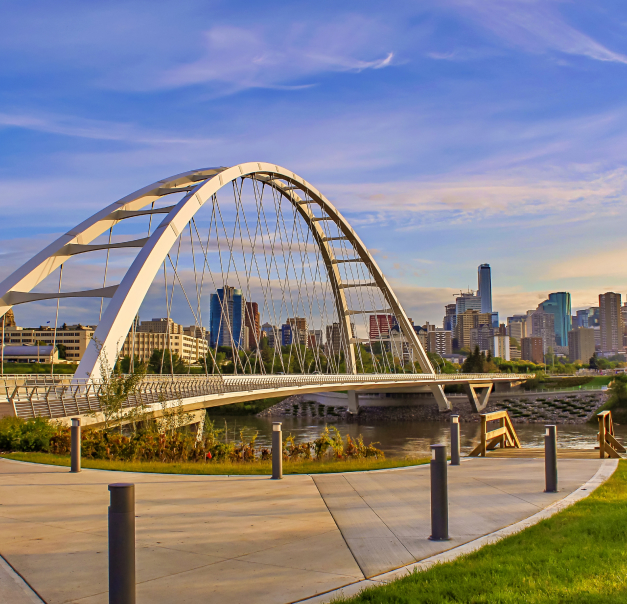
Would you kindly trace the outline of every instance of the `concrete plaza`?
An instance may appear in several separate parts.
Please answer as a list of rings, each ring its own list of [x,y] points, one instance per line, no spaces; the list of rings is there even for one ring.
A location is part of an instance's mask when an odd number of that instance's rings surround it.
[[[107,529],[108,483],[131,482],[136,484],[138,603],[154,604],[217,603],[291,603],[340,588],[432,556],[522,520],[565,497],[592,478],[604,462],[598,459],[559,459],[560,493],[544,494],[544,459],[470,459],[449,469],[450,542],[429,542],[430,526],[429,466],[385,471],[308,476],[287,476],[279,482],[266,477],[165,475],[86,470],[76,475],[63,468],[0,460],[0,554],[47,604],[75,603],[98,604],[107,603]],[[0,596],[13,586],[0,566]],[[11,596],[14,604],[37,601],[26,597]]]

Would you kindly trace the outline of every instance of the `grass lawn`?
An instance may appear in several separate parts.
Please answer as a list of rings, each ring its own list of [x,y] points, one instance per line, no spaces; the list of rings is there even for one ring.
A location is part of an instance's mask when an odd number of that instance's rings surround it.
[[[505,604],[576,603],[589,604],[627,602],[627,461],[621,461],[617,470],[609,480],[585,499],[564,511],[518,534],[452,562],[439,565],[424,572],[414,574],[384,586],[366,590],[358,596],[339,601],[353,603],[402,604],[427,603],[431,604],[468,603]]]
[[[4,374],[51,374],[51,365],[42,363],[4,363]],[[75,364],[54,364],[54,374],[74,374],[78,365]]]
[[[97,460],[83,458],[81,462],[83,468],[119,471],[173,474],[239,475],[271,475],[271,461],[241,462],[217,462],[213,461],[205,463],[184,462],[180,463],[154,462],[136,462]],[[368,459],[356,460],[306,461],[283,461],[283,474],[304,474],[360,471],[413,466],[428,463],[431,458],[411,459],[390,458],[383,460],[374,460]],[[42,453],[33,453],[16,452],[0,454],[4,458],[28,462],[64,466],[70,466],[70,456]]]

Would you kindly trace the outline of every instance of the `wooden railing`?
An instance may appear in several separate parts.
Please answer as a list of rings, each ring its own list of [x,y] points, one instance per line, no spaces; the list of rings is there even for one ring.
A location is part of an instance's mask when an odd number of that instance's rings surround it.
[[[621,457],[619,453],[625,453],[626,449],[616,439],[614,435],[614,428],[611,411],[607,410],[601,412],[597,415],[599,423],[599,431],[598,438],[600,454],[600,458],[603,460],[606,456],[612,458],[619,458]]]
[[[498,411],[481,415],[481,440],[479,444],[468,456],[486,456],[488,450],[492,450],[498,446],[502,448],[508,447],[521,448],[519,440],[507,411]],[[492,421],[499,421],[499,427],[490,431],[487,430],[487,424]]]

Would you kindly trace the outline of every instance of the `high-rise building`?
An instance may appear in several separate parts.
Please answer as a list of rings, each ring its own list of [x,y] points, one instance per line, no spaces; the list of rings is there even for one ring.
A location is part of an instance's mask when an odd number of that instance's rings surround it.
[[[542,363],[544,359],[543,342],[542,337],[533,336],[521,338],[521,356],[522,360],[528,360],[537,364]]]
[[[474,310],[481,314],[482,310],[482,302],[480,297],[476,295],[472,292],[461,292],[459,297],[456,298],[456,315],[458,316],[468,310]]]
[[[491,339],[490,344],[490,350],[493,357],[497,357],[505,361],[511,361],[510,350],[510,337],[499,333],[494,335]]]
[[[533,336],[542,338],[543,344],[543,351],[545,355],[550,349],[554,350],[556,345],[555,338],[555,331],[554,324],[555,316],[551,313],[544,312],[541,310],[535,310],[531,316],[531,335]]]
[[[569,343],[568,347],[569,351],[569,360],[573,363],[579,361],[584,363],[588,363],[590,358],[595,354],[595,345],[594,328],[587,328],[581,327],[573,330],[569,334]]]
[[[492,322],[492,318],[491,313],[480,313],[476,310],[469,309],[457,316],[457,324],[455,330],[455,336],[457,340],[459,348],[470,348],[471,342],[471,329],[486,325],[491,328]]]
[[[281,330],[276,326],[268,323],[264,323],[261,328],[262,335],[266,337],[268,341],[268,346],[271,348],[279,347],[281,344]]]
[[[527,315],[516,315],[507,318],[507,333],[510,337],[515,339],[519,344],[522,338],[527,336]]]
[[[557,346],[568,346],[568,332],[572,329],[571,300],[571,295],[567,292],[550,293],[548,299],[538,305],[538,310],[554,315],[555,342]]]
[[[322,330],[313,329],[315,330],[309,330],[307,347],[312,350],[323,347],[323,334]]]
[[[489,264],[481,264],[478,268],[478,289],[477,296],[481,298],[481,313],[492,313],[492,302],[491,279],[491,269]]]
[[[430,352],[437,353],[443,356],[452,354],[452,331],[439,328],[436,328],[427,332],[427,351]]]
[[[573,321],[573,328],[589,328],[588,319],[588,314],[589,309],[583,309],[585,310],[580,310],[576,312],[575,318]]]
[[[210,300],[210,343],[212,347],[219,346],[233,346],[237,348],[246,348],[243,341],[245,300],[241,290],[228,286],[218,289],[216,294],[212,294]]]
[[[307,319],[300,317],[287,318],[287,322],[292,328],[292,338],[294,342],[297,342],[301,345],[307,346],[308,338],[308,334]]]
[[[446,330],[451,331],[455,328],[456,304],[449,304],[445,306],[445,315],[443,321],[443,328]]]
[[[326,338],[327,354],[338,354],[342,349],[342,337],[340,324],[336,322],[326,326]],[[372,315],[371,317],[371,329],[372,327]]]
[[[248,329],[248,348],[253,349],[258,348],[261,336],[260,321],[260,315],[257,302],[245,302],[245,325]]]
[[[470,343],[469,348],[473,352],[478,345],[480,351],[489,351],[491,342],[494,336],[495,332],[494,328],[488,324],[485,324],[475,327],[470,330]]]
[[[602,352],[623,351],[622,339],[623,331],[623,323],[621,311],[621,295],[613,292],[609,292],[599,295],[601,349]]]
[[[281,326],[281,343],[283,346],[287,346],[291,345],[294,341],[294,332],[293,327],[290,323],[286,323]]]
[[[371,340],[378,340],[382,338],[385,339],[389,337],[390,330],[396,325],[396,320],[394,315],[384,314],[380,314],[376,315],[370,315],[369,320],[370,321],[369,328],[369,336]],[[327,343],[329,341],[327,336]]]

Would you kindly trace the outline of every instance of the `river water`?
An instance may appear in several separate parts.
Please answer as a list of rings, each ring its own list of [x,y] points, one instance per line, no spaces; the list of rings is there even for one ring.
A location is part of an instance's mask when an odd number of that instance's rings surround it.
[[[377,446],[389,456],[398,457],[416,457],[430,454],[430,445],[440,443],[450,446],[450,425],[446,422],[405,421],[401,422],[371,422],[362,423],[356,422],[347,423],[339,422],[327,425],[335,425],[342,435],[350,434],[353,438],[362,434],[366,443],[379,442]],[[271,442],[272,422],[278,418],[247,416],[230,417],[226,416],[212,416],[215,427],[224,429],[226,423],[229,439],[239,440],[239,431],[246,426],[248,436],[258,432],[257,444],[270,447]],[[590,424],[565,424],[557,426],[558,448],[594,449],[596,444],[597,426]],[[284,438],[291,434],[295,437],[296,442],[313,441],[324,428],[325,423],[306,418],[282,417],[281,421]],[[544,430],[543,424],[514,424],[522,447],[544,447]],[[462,453],[467,453],[479,443],[480,423],[460,423]],[[627,438],[627,426],[616,426],[616,434],[621,442]]]

